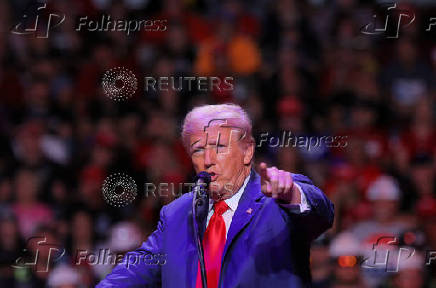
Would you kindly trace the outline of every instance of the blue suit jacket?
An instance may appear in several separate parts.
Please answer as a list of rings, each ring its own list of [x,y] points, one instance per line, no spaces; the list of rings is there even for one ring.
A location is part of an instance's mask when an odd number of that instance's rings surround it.
[[[231,222],[222,258],[219,287],[309,287],[311,280],[309,264],[309,256],[310,242],[333,225],[334,207],[330,201],[305,175],[293,174],[294,181],[299,184],[305,194],[311,209],[303,213],[293,213],[281,206],[273,199],[265,196],[261,191],[260,176],[253,170]],[[192,193],[188,193],[170,203],[161,209],[158,227],[138,249],[132,252],[128,252],[122,262],[116,266],[110,274],[97,285],[97,287],[195,287],[198,264],[198,258],[193,234],[192,215]]]

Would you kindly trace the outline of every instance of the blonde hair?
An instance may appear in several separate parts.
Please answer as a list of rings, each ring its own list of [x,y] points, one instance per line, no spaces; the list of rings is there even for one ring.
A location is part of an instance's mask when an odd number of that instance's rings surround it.
[[[205,105],[196,107],[189,112],[184,119],[181,135],[184,147],[189,151],[189,137],[194,133],[200,131],[204,131],[205,127],[208,127],[212,121],[217,120],[225,121],[232,125],[242,129],[245,133],[245,139],[251,141],[253,140],[252,133],[252,122],[245,110],[241,106],[230,103],[225,104],[213,105]]]

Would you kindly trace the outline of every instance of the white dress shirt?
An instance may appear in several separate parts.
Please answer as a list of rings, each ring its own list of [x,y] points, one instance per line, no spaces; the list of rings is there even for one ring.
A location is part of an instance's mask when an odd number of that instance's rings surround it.
[[[232,220],[232,218],[238,206],[239,201],[248,182],[251,175],[248,175],[244,181],[244,182],[240,189],[231,198],[223,200],[225,201],[229,208],[226,212],[224,212],[222,216],[224,220],[226,228],[226,237],[229,230]],[[298,184],[294,182],[294,184],[298,189],[300,193],[301,197],[301,203],[297,204],[278,204],[283,207],[289,209],[293,213],[301,213],[310,210],[310,207],[307,201],[306,197],[301,188]],[[213,204],[214,202],[211,198],[209,201],[209,210],[207,218],[206,227],[209,223],[210,219],[214,213]]]

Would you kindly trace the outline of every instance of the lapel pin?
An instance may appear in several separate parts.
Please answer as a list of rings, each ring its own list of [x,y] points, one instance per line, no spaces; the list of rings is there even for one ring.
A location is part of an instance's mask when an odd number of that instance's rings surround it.
[[[249,214],[251,214],[253,210],[254,209],[250,208],[245,211]]]

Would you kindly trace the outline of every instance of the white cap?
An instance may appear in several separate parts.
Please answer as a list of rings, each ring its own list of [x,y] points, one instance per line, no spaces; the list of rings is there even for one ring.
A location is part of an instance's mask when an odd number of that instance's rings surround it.
[[[344,232],[339,234],[333,239],[333,240],[330,245],[329,252],[331,257],[348,256],[359,256],[363,253],[361,253],[361,248],[359,242],[355,236],[352,233],[348,232]]]
[[[65,264],[60,264],[59,266],[55,267],[51,273],[50,274],[48,280],[48,287],[53,288],[60,286],[67,285],[80,285],[80,276],[78,272],[77,272],[71,267]]]
[[[370,184],[367,191],[367,196],[369,200],[399,200],[400,196],[400,190],[398,184],[394,178],[386,175],[379,176],[375,181]]]
[[[130,222],[120,222],[112,228],[110,237],[109,244],[111,250],[120,252],[130,250],[138,247],[141,245],[142,241],[141,233],[138,227],[134,224]]]

